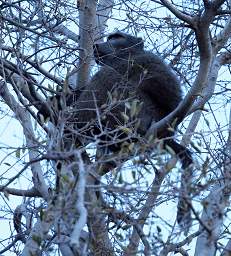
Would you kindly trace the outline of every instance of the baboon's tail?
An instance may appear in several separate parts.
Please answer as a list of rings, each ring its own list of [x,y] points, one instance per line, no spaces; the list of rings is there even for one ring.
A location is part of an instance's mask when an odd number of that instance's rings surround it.
[[[191,214],[191,188],[192,176],[193,166],[192,168],[193,161],[191,152],[184,146],[180,144],[172,139],[166,141],[166,145],[172,148],[181,161],[183,171],[181,175],[181,184],[177,209],[177,221],[180,226],[184,229],[185,233],[187,233],[192,221]]]

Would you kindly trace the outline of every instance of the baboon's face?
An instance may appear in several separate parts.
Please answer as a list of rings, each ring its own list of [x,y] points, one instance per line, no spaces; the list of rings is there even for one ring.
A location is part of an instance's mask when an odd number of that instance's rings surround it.
[[[94,55],[96,63],[102,65],[106,65],[113,66],[113,65],[116,61],[121,60],[128,59],[132,54],[136,54],[138,51],[142,51],[144,46],[142,38],[138,38],[121,32],[117,32],[108,36],[107,41],[102,43],[96,44],[94,46]]]

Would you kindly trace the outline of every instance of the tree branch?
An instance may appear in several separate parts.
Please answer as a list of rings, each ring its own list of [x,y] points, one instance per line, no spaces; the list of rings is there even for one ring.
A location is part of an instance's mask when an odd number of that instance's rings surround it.
[[[224,211],[226,207],[230,204],[229,200],[231,193],[230,184],[231,186],[231,172],[230,174],[231,166],[231,110],[230,113],[230,120],[229,133],[226,146],[225,153],[225,157],[224,161],[223,166],[224,171],[220,178],[217,182],[212,189],[210,193],[203,203],[203,211],[201,221],[204,224],[209,228],[211,232],[204,231],[203,225],[200,225],[199,231],[200,229],[202,232],[198,238],[195,252],[195,256],[199,256],[201,255],[206,256],[210,256],[215,254],[216,250],[216,243],[219,237],[220,232],[223,224]]]
[[[28,190],[18,189],[13,188],[9,188],[3,185],[4,186],[0,186],[0,192],[1,192],[17,196],[32,197],[41,197],[41,195],[38,190],[37,191],[34,187]]]
[[[159,192],[162,183],[166,174],[174,167],[176,163],[176,159],[174,158],[167,162],[166,164],[162,169],[157,172],[156,173],[155,179],[153,181],[150,193],[149,193],[145,203],[137,219],[137,223],[141,219],[143,224],[140,225],[141,230],[142,229],[148,216],[155,206],[155,204],[158,194],[159,196]],[[124,251],[124,256],[129,256],[136,255],[138,249],[140,238],[139,234],[135,228],[133,228],[133,231],[131,236],[129,240],[129,244],[128,245]]]
[[[33,163],[33,160],[38,158],[39,154],[35,150],[37,146],[38,148],[38,143],[34,135],[30,117],[27,111],[19,105],[11,94],[10,94],[4,81],[1,81],[0,88],[0,94],[7,104],[15,114],[17,119],[18,119],[21,124],[23,128],[24,134],[26,138],[26,142],[28,147],[29,147],[29,158]],[[35,162],[30,165],[31,167],[35,189],[37,189],[43,197],[46,201],[49,197],[48,186],[47,186],[43,177],[42,170],[41,166],[39,162]]]
[[[208,75],[211,67],[212,55],[213,57],[211,43],[209,31],[209,26],[213,20],[215,13],[210,9],[205,11],[203,15],[195,20],[196,24],[195,29],[196,36],[198,44],[200,56],[200,64],[199,68],[198,73],[192,87],[191,88],[183,100],[176,109],[164,118],[157,122],[153,122],[146,134],[146,138],[160,130],[168,128],[169,124],[171,124],[175,121],[176,126],[182,121],[189,111],[193,103],[201,92],[205,87],[207,83]]]
[[[159,0],[162,2],[163,6],[164,6],[170,10],[176,17],[192,26],[193,28],[194,26],[194,21],[192,17],[188,15],[187,15],[180,11],[172,4],[167,0]]]
[[[85,1],[79,1],[79,14],[80,18],[79,22],[80,32],[80,36],[79,47],[85,50],[79,52],[80,64],[79,62],[80,68],[78,72],[78,77],[77,87],[80,88],[84,87],[89,80],[90,76],[90,72],[91,64],[93,53],[94,33],[96,26],[96,1],[87,0]]]

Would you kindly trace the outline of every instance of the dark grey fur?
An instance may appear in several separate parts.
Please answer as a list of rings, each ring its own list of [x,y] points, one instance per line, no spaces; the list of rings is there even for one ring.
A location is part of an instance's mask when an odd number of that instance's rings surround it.
[[[153,121],[159,121],[175,109],[181,101],[182,97],[180,85],[176,76],[170,68],[156,55],[150,52],[144,50],[143,40],[139,38],[121,32],[117,32],[109,36],[106,42],[95,45],[94,52],[96,62],[103,67],[93,76],[89,84],[79,97],[74,107],[75,113],[75,121],[77,128],[81,128],[86,127],[88,135],[89,129],[95,134],[111,132],[117,127],[116,135],[123,134],[119,128],[126,126],[139,135],[144,135]],[[139,112],[134,116],[129,115],[128,102],[131,106],[136,100],[140,106]],[[166,130],[157,135],[160,139],[174,135],[168,130]],[[123,118],[124,112],[128,116],[128,120]],[[92,125],[88,125],[90,121]]]

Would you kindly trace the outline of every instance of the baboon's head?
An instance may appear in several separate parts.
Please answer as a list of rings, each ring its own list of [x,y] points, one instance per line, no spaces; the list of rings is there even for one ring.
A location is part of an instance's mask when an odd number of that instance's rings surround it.
[[[107,41],[102,43],[96,44],[94,46],[94,55],[96,63],[102,65],[106,65],[113,66],[114,64],[127,59],[141,51],[143,51],[144,45],[142,38],[135,37],[119,31],[118,32],[111,34],[107,37]]]

